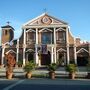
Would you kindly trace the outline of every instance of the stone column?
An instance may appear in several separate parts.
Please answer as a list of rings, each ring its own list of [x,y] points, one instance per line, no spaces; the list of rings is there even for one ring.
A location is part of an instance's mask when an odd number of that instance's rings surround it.
[[[69,46],[67,46],[67,64],[69,64]]]
[[[77,64],[77,55],[76,50],[76,46],[74,46],[74,56],[75,64]]]
[[[53,63],[53,47],[51,47],[51,63]]]
[[[38,44],[38,28],[36,28],[36,44]]]
[[[2,45],[2,58],[1,65],[5,64],[4,63],[4,55],[5,47],[6,46]]]
[[[89,50],[88,49],[89,53],[88,51],[89,54],[88,59],[88,63],[90,63],[90,42],[88,46]]]
[[[69,58],[70,60],[69,55],[69,41],[68,36],[69,38],[68,34],[68,30],[69,28],[67,26],[66,31],[66,38],[67,42],[66,40],[67,44],[66,43],[67,47],[67,64],[69,64]]]
[[[37,50],[38,46],[36,45],[35,47],[36,59],[35,63],[38,64],[38,48]]]
[[[56,45],[54,48],[54,54],[55,64],[57,62],[56,57]]]
[[[23,44],[27,45],[26,44],[26,29],[24,29],[24,33]]]
[[[64,65],[66,65],[66,53],[64,53]]]
[[[54,54],[55,64],[56,62],[56,28],[54,28],[54,46],[55,44],[54,49]]]
[[[28,41],[28,31],[27,33],[27,43]]]
[[[25,56],[26,44],[26,29],[24,29],[24,33],[23,44],[23,65],[25,65]]]
[[[18,61],[19,54],[18,56],[19,52],[19,38],[17,41],[17,48],[16,46],[17,50],[17,54],[16,61],[17,63]]]
[[[38,64],[38,28],[36,28],[36,44],[35,49],[36,55],[36,59],[35,63]]]
[[[25,67],[25,52],[26,48],[23,48],[23,64]]]
[[[90,57],[90,42],[89,44],[89,59]]]
[[[56,30],[55,32],[56,28],[54,28],[54,44],[56,44]]]

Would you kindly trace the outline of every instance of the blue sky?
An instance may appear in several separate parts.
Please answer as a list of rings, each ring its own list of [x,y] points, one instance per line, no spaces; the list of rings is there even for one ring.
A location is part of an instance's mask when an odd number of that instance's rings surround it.
[[[90,0],[0,0],[0,27],[6,25],[7,23],[5,22],[9,21],[11,22],[10,25],[12,25],[15,29],[15,38],[19,38],[20,35],[22,30],[21,29],[22,24],[23,24],[32,19],[42,14],[43,13],[45,8],[47,9],[48,14],[50,14],[50,15],[55,17],[61,20],[63,20],[69,23],[69,26],[70,24],[72,34],[76,37],[80,37],[83,41],[84,40],[90,41],[90,36],[89,38],[90,34]],[[0,30],[0,35],[1,33],[1,28]]]

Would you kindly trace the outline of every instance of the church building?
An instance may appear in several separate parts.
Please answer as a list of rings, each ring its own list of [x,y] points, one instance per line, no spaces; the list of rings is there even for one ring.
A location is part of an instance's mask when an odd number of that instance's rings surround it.
[[[14,53],[16,62],[18,62],[20,61],[25,65],[27,61],[34,60],[34,61],[38,66],[47,65],[51,63],[58,63],[61,65],[65,65],[73,62],[79,66],[86,66],[88,62],[90,55],[90,43],[86,42],[85,43],[81,43],[80,38],[77,38],[73,37],[72,33],[71,33],[69,24],[66,22],[50,15],[46,13],[44,13],[39,16],[29,21],[22,25],[22,34],[19,39],[14,39],[14,29],[13,27],[9,25],[3,26],[1,27],[2,29],[1,43],[0,52],[0,64],[3,65],[5,64],[5,54],[12,53]]]

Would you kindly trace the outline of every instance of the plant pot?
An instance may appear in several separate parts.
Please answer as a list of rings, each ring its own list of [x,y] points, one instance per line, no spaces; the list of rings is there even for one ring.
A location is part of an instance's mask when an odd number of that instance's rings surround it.
[[[8,79],[12,79],[13,73],[6,73],[6,78]]]
[[[54,79],[55,79],[55,72],[54,71],[50,71],[49,74],[49,78]]]
[[[26,78],[29,78],[27,79],[31,78],[32,74],[31,72],[27,72],[26,74]]]
[[[71,79],[75,79],[75,73],[69,73],[69,78]]]
[[[16,63],[15,68],[18,68],[18,65]]]
[[[87,78],[90,79],[90,72],[87,73]]]

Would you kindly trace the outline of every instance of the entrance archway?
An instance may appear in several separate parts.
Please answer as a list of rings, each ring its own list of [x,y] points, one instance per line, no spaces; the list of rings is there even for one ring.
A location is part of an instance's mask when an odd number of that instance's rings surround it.
[[[88,63],[88,57],[82,56],[77,56],[77,65],[80,66],[86,66]]]
[[[28,53],[28,61],[30,61],[34,60],[34,54],[32,53]]]
[[[80,66],[86,66],[88,63],[88,58],[89,54],[87,50],[83,48],[81,48],[81,49],[77,51],[77,65]]]
[[[49,50],[47,54],[41,54],[41,65],[49,65],[51,62],[51,54]]]
[[[26,55],[27,61],[31,61],[34,60],[34,50],[30,49],[29,48],[26,52]]]
[[[66,65],[66,50],[62,48],[61,47],[58,51],[57,49],[57,56],[58,64],[62,66]]]

